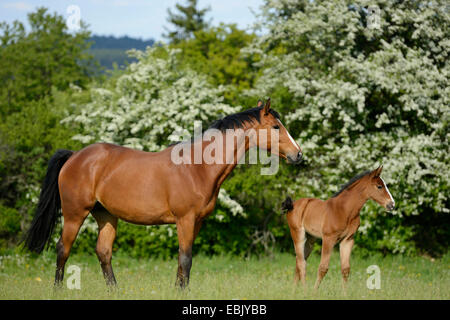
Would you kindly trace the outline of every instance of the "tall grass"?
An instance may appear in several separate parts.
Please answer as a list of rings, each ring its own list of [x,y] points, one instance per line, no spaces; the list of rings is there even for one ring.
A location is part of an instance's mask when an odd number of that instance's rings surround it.
[[[236,257],[220,256],[208,257],[200,255],[194,257],[189,290],[181,291],[174,287],[177,264],[177,259],[163,260],[139,260],[123,256],[115,256],[112,261],[118,283],[117,290],[107,291],[99,264],[94,254],[75,255],[70,257],[66,266],[75,265],[81,267],[81,290],[69,290],[66,286],[58,291],[53,289],[55,255],[46,251],[42,256],[36,258],[28,255],[8,255],[0,256],[0,299],[450,299],[450,254],[436,260],[418,257],[389,256],[384,258],[378,255],[364,257],[356,255],[352,256],[352,269],[346,296],[342,290],[338,253],[333,253],[329,270],[318,292],[313,291],[313,287],[320,256],[313,253],[308,262],[307,287],[295,286],[293,282],[295,258],[292,254],[278,253],[273,257],[253,258],[247,259]],[[369,275],[366,271],[367,267],[375,264],[381,268],[381,289],[369,290],[365,284]],[[69,275],[66,274],[65,284]]]

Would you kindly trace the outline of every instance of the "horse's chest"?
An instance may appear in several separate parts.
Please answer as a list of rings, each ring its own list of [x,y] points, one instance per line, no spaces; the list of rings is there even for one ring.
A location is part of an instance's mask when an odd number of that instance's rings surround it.
[[[215,207],[217,199],[217,192],[215,195],[214,193],[208,201],[204,201],[202,205],[199,209],[199,214],[200,218],[204,218],[211,214]]]
[[[358,229],[360,224],[360,220],[359,217],[357,217],[349,222],[349,223],[342,233],[340,237],[342,239],[351,237],[356,233]]]
[[[201,219],[206,217],[213,211],[216,204],[217,198],[217,192],[208,191],[210,192],[191,192],[186,195],[182,200],[180,195],[170,200],[172,200],[169,205],[170,205],[171,210],[176,216],[193,213],[197,216],[196,217]]]

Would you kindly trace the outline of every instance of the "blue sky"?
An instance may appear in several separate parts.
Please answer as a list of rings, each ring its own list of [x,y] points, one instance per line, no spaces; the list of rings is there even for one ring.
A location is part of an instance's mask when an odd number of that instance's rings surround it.
[[[164,33],[164,26],[169,26],[167,22],[167,8],[174,8],[176,3],[183,3],[183,0],[80,0],[49,0],[45,1],[39,0],[25,0],[21,1],[7,0],[0,0],[0,21],[11,22],[15,20],[26,21],[27,14],[40,6],[44,6],[66,17],[70,16],[67,10],[70,5],[77,5],[80,9],[81,19],[88,23],[90,30],[95,34],[120,36],[125,35],[147,39],[151,38],[162,41],[162,33]],[[235,23],[241,28],[247,28],[255,21],[255,17],[251,10],[259,13],[259,7],[263,4],[263,0],[199,0],[199,7],[211,6],[211,10],[207,17],[212,19],[213,24],[217,26],[218,22]]]

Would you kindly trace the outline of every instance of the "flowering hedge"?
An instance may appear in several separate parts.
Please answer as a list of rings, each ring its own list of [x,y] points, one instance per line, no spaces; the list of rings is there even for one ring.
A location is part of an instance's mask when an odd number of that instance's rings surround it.
[[[259,38],[246,50],[246,54],[262,56],[259,63],[262,73],[254,88],[248,91],[248,95],[253,96],[273,94],[275,104],[288,113],[286,123],[294,130],[307,158],[309,170],[297,175],[291,187],[297,196],[312,196],[327,198],[355,173],[384,164],[383,176],[396,201],[397,209],[390,215],[374,203],[365,206],[362,212],[362,223],[359,243],[368,247],[396,253],[412,252],[418,247],[426,247],[430,250],[447,250],[448,240],[449,133],[448,126],[450,99],[449,77],[450,73],[450,43],[449,39],[450,17],[443,1],[424,2],[408,1],[401,2],[383,1],[308,1],[272,0],[266,2],[261,21],[268,32]],[[432,232],[436,236],[425,236]]]

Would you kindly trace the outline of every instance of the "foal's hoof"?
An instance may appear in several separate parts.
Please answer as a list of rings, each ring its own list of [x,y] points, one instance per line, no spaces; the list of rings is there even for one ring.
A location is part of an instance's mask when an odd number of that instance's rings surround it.
[[[63,284],[63,282],[59,282],[57,283],[55,282],[53,286],[53,291],[54,293],[58,293],[62,291],[64,287]]]
[[[177,281],[175,284],[176,287],[179,291],[184,292],[189,289],[188,283],[181,282]]]
[[[119,291],[118,287],[116,283],[112,284],[107,284],[107,291],[110,293],[114,293]]]

